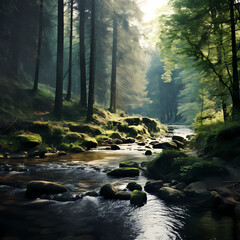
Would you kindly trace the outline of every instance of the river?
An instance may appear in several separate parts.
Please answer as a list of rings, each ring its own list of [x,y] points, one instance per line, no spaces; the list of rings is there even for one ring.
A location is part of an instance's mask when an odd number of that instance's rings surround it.
[[[157,240],[182,239],[205,240],[216,239],[225,240],[238,239],[236,228],[232,218],[214,215],[209,209],[190,209],[183,205],[173,205],[167,204],[154,195],[147,194],[147,204],[141,207],[133,207],[129,201],[113,200],[106,200],[101,197],[94,197],[86,196],[75,201],[70,201],[61,197],[57,200],[47,199],[38,199],[33,201],[25,198],[26,184],[32,180],[43,180],[57,182],[67,186],[75,197],[89,191],[98,191],[103,183],[111,182],[117,189],[124,189],[129,181],[133,180],[144,186],[147,180],[142,174],[138,177],[117,179],[106,175],[107,171],[118,166],[119,162],[130,160],[141,162],[150,160],[155,156],[145,156],[139,145],[134,144],[121,146],[122,150],[117,151],[103,150],[95,150],[79,154],[69,155],[56,158],[15,160],[1,160],[0,169],[0,239],[27,239],[35,240],[39,239],[94,240]],[[191,130],[183,126],[174,126],[174,134],[185,136],[191,134]]]

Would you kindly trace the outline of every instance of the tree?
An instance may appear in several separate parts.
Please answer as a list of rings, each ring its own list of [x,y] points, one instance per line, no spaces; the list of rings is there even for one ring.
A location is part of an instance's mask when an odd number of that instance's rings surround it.
[[[39,19],[39,26],[38,41],[37,56],[36,63],[35,76],[33,89],[33,93],[36,93],[38,89],[39,75],[40,61],[40,57],[42,42],[42,36],[43,20],[43,0],[40,0],[40,4]]]
[[[63,57],[64,37],[64,4],[63,0],[58,0],[58,29],[57,48],[57,60],[56,79],[56,89],[55,96],[54,115],[58,118],[62,118],[62,107],[63,87]]]
[[[90,60],[90,64],[89,83],[88,104],[87,117],[87,121],[91,121],[93,118],[93,114],[94,96],[95,78],[95,46],[96,42],[95,35],[95,0],[92,0],[91,11],[91,45]]]
[[[68,86],[66,99],[68,102],[71,98],[72,81],[72,46],[73,38],[72,40],[73,36],[73,0],[71,0],[70,3],[70,28],[69,45],[69,59],[68,76]]]
[[[117,45],[117,23],[116,16],[114,16],[113,21],[113,38],[112,55],[112,64],[111,81],[111,88],[110,105],[110,111],[114,113],[116,112],[116,73],[117,75],[116,69]]]
[[[86,79],[86,69],[85,50],[85,13],[86,1],[84,0],[80,0],[79,5],[80,3],[79,11],[80,9],[80,64],[81,82],[81,89],[80,98],[81,96],[80,103],[83,108],[87,107],[87,93],[86,84],[87,86]]]

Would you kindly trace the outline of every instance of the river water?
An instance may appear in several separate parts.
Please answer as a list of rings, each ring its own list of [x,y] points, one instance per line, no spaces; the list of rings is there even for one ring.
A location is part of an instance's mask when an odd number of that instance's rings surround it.
[[[25,198],[26,184],[32,180],[42,180],[58,182],[68,187],[75,198],[80,195],[89,191],[98,191],[103,183],[111,182],[117,189],[125,189],[128,182],[134,180],[144,186],[147,180],[145,176],[117,179],[106,175],[107,171],[118,166],[120,161],[132,160],[140,162],[150,160],[155,156],[145,156],[139,145],[123,145],[119,151],[95,150],[84,153],[64,156],[52,159],[34,159],[1,161],[0,182],[0,239],[32,239],[30,240],[41,239],[108,240],[158,240],[181,239],[208,240],[212,239],[229,240],[238,238],[236,226],[231,217],[222,217],[215,215],[208,209],[190,209],[183,205],[169,205],[152,194],[147,194],[147,204],[142,207],[131,206],[129,201],[113,200],[106,200],[101,197],[93,197],[87,196],[72,202],[68,198],[60,197],[56,200],[48,199],[38,199],[33,201]],[[180,126],[175,127],[174,134],[185,136],[191,133],[190,129]]]

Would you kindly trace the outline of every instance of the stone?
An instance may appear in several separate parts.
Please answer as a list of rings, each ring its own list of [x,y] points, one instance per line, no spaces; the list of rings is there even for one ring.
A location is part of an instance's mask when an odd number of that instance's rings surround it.
[[[130,203],[134,205],[140,206],[144,205],[147,201],[147,194],[144,192],[138,190],[134,190],[134,191],[131,196],[130,199]]]
[[[111,150],[120,150],[120,147],[117,145],[113,144],[112,146],[111,144]]]
[[[167,149],[165,148],[172,149],[178,149],[178,147],[176,143],[174,142],[166,142],[162,143],[154,144],[153,147],[155,149]]]
[[[146,150],[145,153],[146,156],[152,155],[152,151],[150,150]]]
[[[187,186],[184,182],[180,182],[178,183],[173,187],[178,190],[182,190],[186,188]]]
[[[117,132],[116,132],[112,133],[112,135],[110,137],[110,138],[115,139],[121,139],[122,138],[120,134]]]
[[[174,140],[184,143],[186,141],[184,137],[180,136],[174,136],[173,135],[172,140]]]
[[[131,137],[125,139],[124,138],[123,143],[127,144],[130,143],[134,143],[135,141],[135,139]]]
[[[25,133],[18,135],[16,138],[25,149],[30,149],[35,147],[41,144],[42,144],[42,138],[39,134],[29,133]]]
[[[185,195],[182,191],[174,189],[175,188],[167,187],[163,187],[161,188],[160,188],[157,194],[159,198],[165,200],[165,201],[174,202],[180,202],[184,200],[185,199]]]
[[[176,143],[178,148],[184,148],[184,145],[186,145],[182,142],[175,140],[172,141],[175,143]]]
[[[119,165],[119,167],[136,168],[140,167],[139,166],[139,164],[137,162],[133,161],[125,161],[127,162],[121,162]]]
[[[115,199],[126,200],[130,200],[131,194],[133,193],[126,191],[118,191],[120,192],[116,193],[115,197],[117,198]]]
[[[137,168],[116,168],[118,169],[113,169],[113,170],[107,173],[107,175],[113,176],[116,177],[130,177],[139,176],[139,169]]]
[[[100,195],[104,197],[104,198],[111,199],[115,198],[115,195],[118,191],[112,184],[108,183],[106,184],[105,184],[101,187],[100,191]]]
[[[163,181],[161,180],[153,180],[146,182],[146,184],[144,188],[145,191],[151,193],[156,193],[163,185]]]
[[[207,190],[206,186],[203,182],[199,181],[200,182],[195,182],[190,184],[184,189],[184,193],[189,196],[194,196],[192,197],[201,196],[207,195],[210,193]]]
[[[67,191],[67,188],[64,186],[60,184],[53,182],[44,181],[36,180],[37,181],[32,181],[27,184],[26,196],[30,198],[35,198],[39,197],[44,194],[56,194],[63,193]]]
[[[128,183],[127,188],[132,191],[137,190],[141,191],[142,190],[142,186],[139,184],[133,181],[132,181]]]

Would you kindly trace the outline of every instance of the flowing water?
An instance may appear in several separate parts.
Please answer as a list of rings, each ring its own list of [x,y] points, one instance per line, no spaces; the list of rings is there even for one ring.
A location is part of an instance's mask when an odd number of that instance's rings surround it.
[[[142,207],[131,206],[129,201],[113,200],[106,200],[101,197],[92,197],[88,196],[78,199],[77,196],[89,191],[98,191],[103,183],[110,182],[118,189],[125,189],[128,182],[134,180],[144,186],[147,180],[145,176],[129,178],[113,178],[106,175],[107,171],[118,166],[120,161],[132,160],[140,162],[150,160],[155,156],[145,156],[143,151],[139,151],[141,147],[134,145],[124,145],[120,151],[113,151],[97,150],[84,153],[65,156],[52,159],[34,159],[1,161],[1,170],[0,175],[0,239],[47,239],[106,240],[150,240],[189,239],[200,240],[219,239],[223,240],[238,239],[237,232],[235,224],[230,217],[214,216],[209,209],[190,209],[182,205],[170,205],[153,195],[149,194],[147,204]],[[33,201],[25,198],[26,184],[32,180],[42,180],[58,182],[68,187],[73,195],[75,201],[62,197],[58,199],[38,199]],[[185,136],[191,134],[191,130],[182,126],[175,126],[174,134]]]

